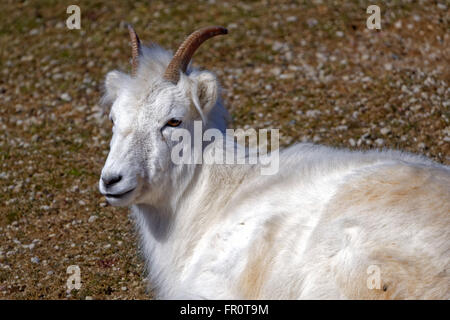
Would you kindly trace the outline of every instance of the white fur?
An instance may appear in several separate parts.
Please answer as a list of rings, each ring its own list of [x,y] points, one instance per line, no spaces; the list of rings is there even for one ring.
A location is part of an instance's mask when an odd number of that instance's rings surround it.
[[[398,298],[448,298],[450,237],[449,203],[450,199],[450,169],[423,157],[394,151],[353,152],[309,144],[298,144],[280,152],[280,171],[274,176],[261,176],[257,165],[174,165],[170,160],[171,143],[167,137],[174,128],[163,127],[168,118],[179,117],[183,119],[182,127],[191,129],[193,120],[205,119],[206,128],[218,128],[223,133],[228,116],[220,101],[220,89],[214,76],[209,72],[189,69],[175,86],[161,77],[172,56],[158,46],[143,49],[136,79],[114,70],[107,75],[105,102],[112,103],[111,116],[115,123],[110,153],[103,169],[102,176],[121,173],[122,181],[108,189],[100,180],[100,191],[104,194],[135,190],[123,198],[107,198],[112,205],[130,206],[141,240],[141,250],[147,266],[150,286],[158,298],[242,299],[251,298],[283,299]],[[381,279],[385,289],[367,289],[367,269],[371,264],[381,267]],[[421,199],[415,192],[429,189],[430,195]],[[406,201],[397,201],[400,193]]]

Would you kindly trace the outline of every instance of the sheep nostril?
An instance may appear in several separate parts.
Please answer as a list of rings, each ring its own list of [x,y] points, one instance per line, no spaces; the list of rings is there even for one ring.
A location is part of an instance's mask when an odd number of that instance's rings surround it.
[[[109,187],[121,181],[122,177],[123,176],[120,175],[116,176],[112,176],[102,177],[102,180],[105,185],[105,186]]]

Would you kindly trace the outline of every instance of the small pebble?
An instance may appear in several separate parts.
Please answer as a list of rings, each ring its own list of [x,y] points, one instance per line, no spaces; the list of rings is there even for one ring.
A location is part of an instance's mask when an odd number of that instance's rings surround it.
[[[391,131],[391,129],[387,127],[383,128],[380,130],[380,132],[382,135],[386,135],[390,133]]]
[[[352,138],[351,138],[348,140],[350,145],[353,147],[357,146],[356,145],[356,141]]]
[[[68,102],[69,102],[73,99],[71,97],[68,93],[64,93],[60,96],[61,100],[65,101]]]
[[[379,138],[375,140],[375,143],[379,146],[385,145],[384,144],[384,140],[380,138]]]

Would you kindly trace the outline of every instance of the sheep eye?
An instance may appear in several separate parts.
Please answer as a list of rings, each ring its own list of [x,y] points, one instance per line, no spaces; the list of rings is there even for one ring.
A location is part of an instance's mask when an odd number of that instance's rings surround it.
[[[173,118],[169,120],[166,124],[167,126],[174,127],[178,127],[182,122],[181,120],[175,119]]]

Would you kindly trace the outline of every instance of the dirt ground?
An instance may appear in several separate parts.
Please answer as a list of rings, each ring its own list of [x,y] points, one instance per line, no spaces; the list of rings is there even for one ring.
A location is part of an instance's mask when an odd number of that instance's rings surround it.
[[[145,293],[145,274],[127,209],[109,207],[97,189],[99,175],[108,150],[112,127],[99,105],[105,73],[111,69],[130,70],[130,45],[125,23],[131,22],[144,42],[155,42],[174,51],[187,34],[203,26],[220,25],[227,27],[230,34],[204,44],[195,56],[194,64],[215,72],[223,85],[224,100],[233,118],[233,128],[280,128],[282,145],[286,146],[301,140],[346,148],[396,148],[425,155],[441,163],[450,164],[450,88],[449,1],[166,1],[76,1],[81,10],[81,30],[68,30],[66,8],[75,1],[31,1],[2,0],[0,7],[0,299],[149,299],[152,293]],[[381,10],[381,30],[366,29],[367,6],[379,3]],[[82,287],[68,294],[66,284],[69,265],[79,265],[81,272]]]

